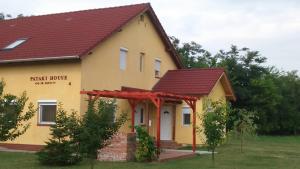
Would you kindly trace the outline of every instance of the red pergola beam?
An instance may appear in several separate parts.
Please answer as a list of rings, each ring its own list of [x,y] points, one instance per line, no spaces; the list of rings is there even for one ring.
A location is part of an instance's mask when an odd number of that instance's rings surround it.
[[[189,96],[178,95],[169,93],[162,92],[158,92],[140,91],[136,92],[120,91],[106,91],[95,90],[91,91],[81,91],[80,94],[85,94],[97,97],[108,97],[112,98],[129,99],[142,99],[142,100],[154,98],[174,99],[183,100],[197,100],[197,97]]]

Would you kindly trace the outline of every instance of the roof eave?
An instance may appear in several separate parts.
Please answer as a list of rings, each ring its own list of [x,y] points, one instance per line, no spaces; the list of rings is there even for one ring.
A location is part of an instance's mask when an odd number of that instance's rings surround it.
[[[0,63],[15,63],[28,62],[41,61],[45,61],[60,60],[65,60],[80,59],[80,57],[78,56],[59,56],[55,57],[45,57],[35,58],[19,59],[4,60],[0,60]]]

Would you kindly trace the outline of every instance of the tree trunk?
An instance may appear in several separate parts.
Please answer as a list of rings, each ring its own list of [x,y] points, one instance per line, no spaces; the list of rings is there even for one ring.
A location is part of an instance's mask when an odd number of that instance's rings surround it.
[[[90,168],[93,169],[94,169],[94,159],[92,158],[90,158]]]
[[[240,135],[241,139],[240,138],[241,142],[241,146],[240,144],[241,148],[240,146],[241,153],[243,153],[243,131],[242,129],[240,134],[242,135]]]
[[[215,164],[215,158],[214,160],[215,149],[212,149],[212,157],[213,167]]]

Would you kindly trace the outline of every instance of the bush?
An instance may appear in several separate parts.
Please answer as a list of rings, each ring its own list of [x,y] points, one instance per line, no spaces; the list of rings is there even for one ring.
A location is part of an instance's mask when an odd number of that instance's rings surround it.
[[[91,169],[94,168],[94,162],[97,157],[99,151],[110,143],[109,140],[117,133],[119,129],[127,120],[127,113],[122,113],[116,117],[115,116],[117,109],[117,105],[115,100],[107,99],[101,99],[97,100],[88,100],[88,108],[87,112],[83,115],[82,122],[80,128],[79,140],[80,146],[80,150],[83,156],[89,158],[90,162]]]
[[[136,152],[135,153],[136,160],[140,162],[149,162],[157,159],[157,148],[155,147],[154,140],[147,132],[143,127],[137,126],[135,127],[136,131],[138,140],[139,141]]]
[[[82,160],[81,156],[79,152],[79,145],[75,138],[77,137],[78,133],[79,121],[76,116],[74,111],[71,116],[67,116],[66,111],[62,109],[61,104],[60,104],[57,112],[56,119],[56,123],[50,127],[51,133],[52,138],[47,142],[45,147],[41,151],[37,153],[38,159],[42,164],[49,165],[60,165],[60,166],[76,164]]]

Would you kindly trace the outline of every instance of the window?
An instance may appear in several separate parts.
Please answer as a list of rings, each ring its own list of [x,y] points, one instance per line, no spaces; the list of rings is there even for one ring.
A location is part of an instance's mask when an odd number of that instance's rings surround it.
[[[120,68],[121,70],[125,70],[126,68],[126,61],[127,57],[128,49],[124,48],[120,48]]]
[[[43,100],[39,101],[39,124],[55,124],[56,114],[57,106],[57,102],[54,100]]]
[[[182,111],[183,125],[186,126],[191,124],[191,119],[190,108],[188,107],[184,107],[183,106]]]
[[[161,61],[157,59],[155,59],[155,77],[158,78],[160,77],[160,71],[161,65]]]
[[[140,110],[140,123],[143,124],[144,122],[144,109],[142,107]]]
[[[139,64],[139,71],[142,72],[143,72],[144,68],[144,58],[145,54],[144,53],[140,53]]]
[[[12,49],[20,45],[26,41],[28,39],[23,38],[21,39],[19,39],[10,44],[3,48],[3,50],[7,50]]]

